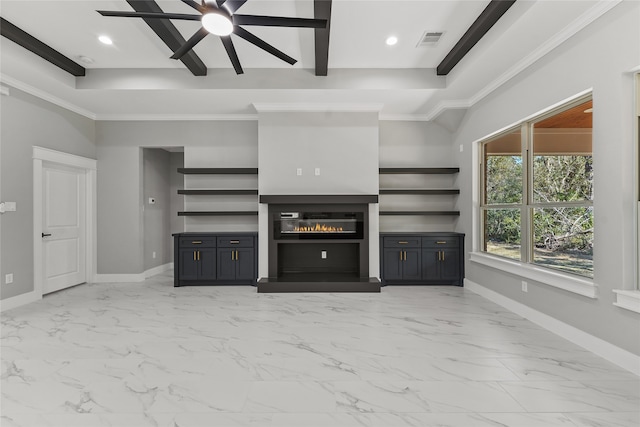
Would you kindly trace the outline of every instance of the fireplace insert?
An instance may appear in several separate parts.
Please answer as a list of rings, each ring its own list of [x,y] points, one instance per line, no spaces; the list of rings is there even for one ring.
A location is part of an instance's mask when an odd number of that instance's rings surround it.
[[[281,240],[322,239],[363,239],[364,217],[364,212],[279,212],[274,215],[275,217],[273,222],[274,232],[274,239]]]

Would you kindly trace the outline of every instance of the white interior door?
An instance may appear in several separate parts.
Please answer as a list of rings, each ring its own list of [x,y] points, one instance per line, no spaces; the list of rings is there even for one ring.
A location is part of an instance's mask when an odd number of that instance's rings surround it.
[[[86,257],[85,253],[86,237],[86,200],[85,170],[44,162],[42,171],[43,185],[42,239],[43,243],[43,294],[45,294],[86,282]]]

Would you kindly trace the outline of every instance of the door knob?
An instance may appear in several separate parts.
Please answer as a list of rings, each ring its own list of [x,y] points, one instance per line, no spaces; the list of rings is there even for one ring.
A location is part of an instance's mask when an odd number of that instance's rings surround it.
[[[42,238],[51,236],[53,234],[46,233],[42,233]]]

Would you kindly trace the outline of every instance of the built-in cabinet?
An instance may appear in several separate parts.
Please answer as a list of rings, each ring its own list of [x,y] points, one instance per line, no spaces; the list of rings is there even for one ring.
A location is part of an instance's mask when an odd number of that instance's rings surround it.
[[[439,232],[435,233],[380,233],[381,261],[381,277],[384,285],[403,284],[449,284],[462,286],[464,275],[464,234]]]
[[[257,233],[217,233],[188,232],[174,234],[174,287],[189,285],[209,285],[240,284],[255,285],[257,272]]]

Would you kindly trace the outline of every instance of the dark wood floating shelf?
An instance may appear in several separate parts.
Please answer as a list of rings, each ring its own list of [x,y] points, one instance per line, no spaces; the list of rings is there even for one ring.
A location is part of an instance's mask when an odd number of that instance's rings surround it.
[[[379,173],[382,174],[453,174],[458,173],[460,169],[458,167],[436,168],[397,168],[379,168]]]
[[[178,216],[245,216],[247,215],[252,216],[258,216],[258,211],[182,211],[178,212]]]
[[[258,189],[180,189],[176,191],[178,194],[189,195],[258,195]]]
[[[395,216],[459,216],[461,212],[457,211],[380,211],[378,215]]]
[[[258,168],[177,168],[178,173],[187,174],[258,174]]]
[[[446,195],[459,194],[461,190],[457,189],[380,189],[379,192],[381,194],[411,194],[440,195]]]
[[[381,290],[381,284],[379,279],[373,277],[369,278],[365,278],[321,280],[290,280],[275,278],[260,278],[257,283],[257,293],[285,293],[308,292],[330,292],[334,293],[341,292],[368,292],[379,293]]]

